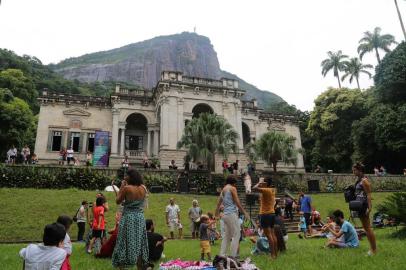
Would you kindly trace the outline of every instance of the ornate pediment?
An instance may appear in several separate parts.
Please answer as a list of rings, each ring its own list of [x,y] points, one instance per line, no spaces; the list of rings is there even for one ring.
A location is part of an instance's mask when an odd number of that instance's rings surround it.
[[[276,123],[271,123],[268,128],[268,130],[283,131],[285,131],[286,130],[284,126],[282,125],[284,124]]]
[[[92,114],[84,110],[78,108],[74,108],[72,109],[71,109],[63,111],[63,114],[66,115],[79,116],[88,117]]]

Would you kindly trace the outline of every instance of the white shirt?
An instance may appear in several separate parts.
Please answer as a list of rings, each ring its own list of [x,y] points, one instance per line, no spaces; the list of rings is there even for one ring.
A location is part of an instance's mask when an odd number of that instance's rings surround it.
[[[73,153],[74,153],[73,149],[68,149],[67,152],[67,157],[71,158],[72,156],[73,158]]]
[[[31,244],[26,247],[20,250],[19,254],[25,261],[25,270],[60,270],[61,267],[67,255],[66,251],[64,249],[53,246],[45,246],[42,244]]]
[[[179,206],[175,204],[173,205],[169,204],[168,206],[167,204],[166,211],[164,212],[168,213],[168,219],[171,220],[178,219],[178,214],[180,211],[180,210]]]
[[[70,255],[72,254],[72,244],[70,238],[70,237],[67,232],[66,234],[63,242],[63,248],[69,256]]]

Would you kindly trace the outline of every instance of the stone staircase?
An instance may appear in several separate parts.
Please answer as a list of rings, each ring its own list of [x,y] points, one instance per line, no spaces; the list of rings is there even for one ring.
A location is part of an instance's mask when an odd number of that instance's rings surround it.
[[[240,178],[238,178],[237,183],[237,189],[240,201],[244,208],[250,215],[253,219],[256,219],[258,215],[259,211],[259,201],[255,200],[254,204],[250,205],[247,205],[245,190],[245,188],[243,184],[243,180]],[[293,213],[293,220],[291,221],[288,219],[284,219],[284,223],[288,232],[288,233],[299,232],[298,226],[299,222],[299,215],[295,210]],[[284,206],[284,193],[277,193],[276,200],[279,200],[278,206]],[[253,185],[254,185],[258,182],[253,179],[252,184]],[[257,198],[259,198],[259,193],[254,193]]]

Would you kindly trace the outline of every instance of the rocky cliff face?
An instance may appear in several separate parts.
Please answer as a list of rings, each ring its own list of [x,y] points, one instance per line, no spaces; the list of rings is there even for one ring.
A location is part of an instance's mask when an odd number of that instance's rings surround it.
[[[266,106],[270,103],[282,101],[280,97],[270,92],[264,92],[251,85],[246,83],[236,76],[221,70],[218,61],[217,55],[210,41],[207,37],[185,32],[180,34],[158,37],[111,50],[89,54],[80,57],[67,59],[56,65],[51,66],[55,71],[61,74],[67,79],[76,79],[83,82],[106,81],[119,81],[126,82],[138,85],[148,89],[154,87],[159,79],[162,71],[167,70],[182,71],[185,75],[192,76],[218,79],[222,77],[232,77],[241,81],[240,88],[247,90],[247,98],[257,98],[262,106]]]

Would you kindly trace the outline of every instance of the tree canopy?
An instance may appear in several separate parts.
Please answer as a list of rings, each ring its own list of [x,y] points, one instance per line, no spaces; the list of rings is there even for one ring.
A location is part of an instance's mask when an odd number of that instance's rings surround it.
[[[376,74],[374,80],[379,98],[384,102],[395,103],[404,103],[406,100],[406,42],[402,42],[401,44],[396,47],[393,51],[387,54],[380,65],[376,69]]]
[[[186,148],[188,152],[188,156],[192,159],[193,162],[200,162],[212,170],[214,169],[214,162],[215,154],[219,154],[226,158],[230,152],[237,152],[237,146],[238,134],[228,122],[222,118],[210,113],[202,113],[197,117],[192,119],[185,127],[181,138],[177,145],[178,148]]]
[[[0,141],[2,142],[0,145],[0,152],[4,154],[11,145],[20,146],[26,144],[33,145],[36,128],[36,122],[32,112],[27,103],[21,99],[13,96],[12,92],[8,89],[0,88]]]
[[[261,158],[263,160],[269,165],[273,167],[274,172],[278,171],[277,170],[277,163],[280,161],[284,162],[287,165],[292,164],[296,164],[298,151],[295,147],[294,143],[296,138],[285,133],[275,131],[271,131],[264,134],[253,144],[251,148],[254,152],[256,156]]]

